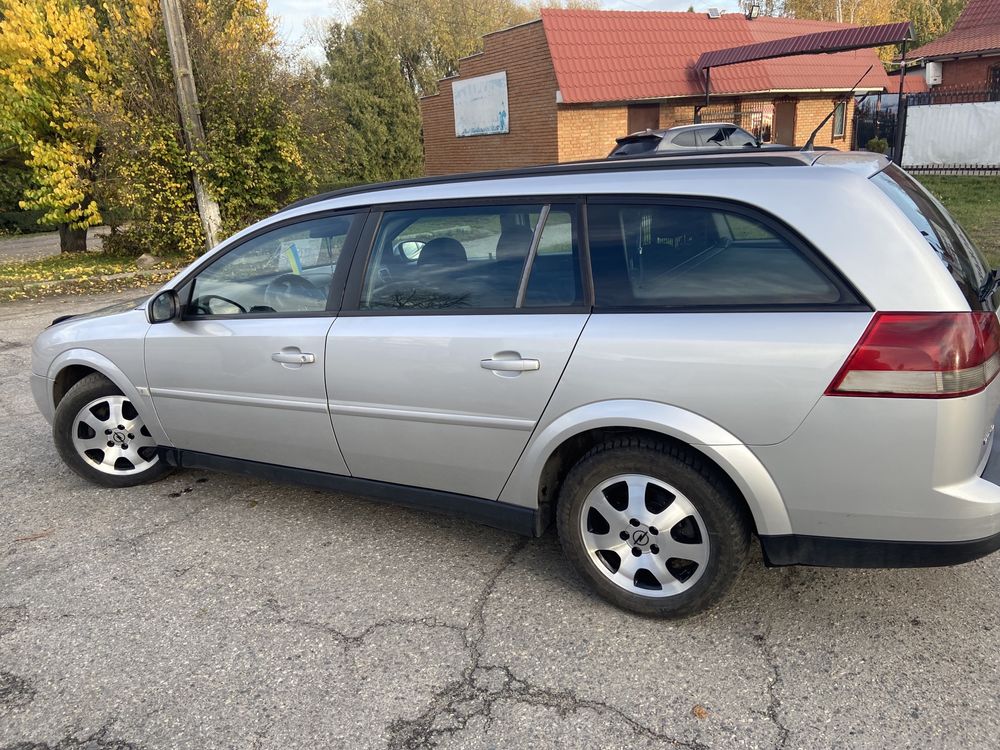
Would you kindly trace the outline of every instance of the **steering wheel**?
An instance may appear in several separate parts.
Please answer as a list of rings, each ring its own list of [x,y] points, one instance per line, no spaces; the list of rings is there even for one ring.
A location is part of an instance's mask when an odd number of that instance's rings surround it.
[[[197,314],[211,315],[216,314],[234,314],[230,312],[220,313],[213,310],[211,304],[214,299],[235,307],[239,314],[247,314],[247,309],[239,303],[231,299],[214,294],[209,294],[201,297],[194,301],[193,306]]]
[[[272,280],[265,289],[264,294],[265,303],[278,312],[291,312],[309,310],[322,310],[326,304],[327,295],[318,287],[303,276],[289,273],[280,276]]]

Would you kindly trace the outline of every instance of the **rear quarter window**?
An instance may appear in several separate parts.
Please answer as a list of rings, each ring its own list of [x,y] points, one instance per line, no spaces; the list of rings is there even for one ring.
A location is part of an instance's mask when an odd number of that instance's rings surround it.
[[[870,179],[906,216],[913,225],[922,235],[947,268],[972,309],[996,309],[995,296],[980,301],[980,290],[986,281],[990,269],[987,261],[968,236],[935,198],[915,180],[896,165],[891,165]]]
[[[597,308],[794,307],[857,305],[861,302],[817,256],[766,219],[737,209],[684,204],[615,202],[588,204],[589,239]]]

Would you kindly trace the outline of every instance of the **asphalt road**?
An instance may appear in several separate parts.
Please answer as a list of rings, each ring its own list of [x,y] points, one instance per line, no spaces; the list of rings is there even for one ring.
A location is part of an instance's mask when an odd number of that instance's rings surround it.
[[[673,623],[643,619],[617,610],[592,596],[564,562],[554,536],[529,541],[489,529],[358,499],[208,473],[184,472],[142,489],[108,490],[90,486],[61,465],[27,388],[31,338],[57,314],[95,307],[109,297],[0,304],[0,472],[0,749],[246,748],[997,748],[1000,727],[1000,555],[957,568],[908,571],[765,570],[756,556],[725,604],[696,619]]]
[[[59,236],[58,232],[44,232],[22,235],[18,235],[7,237],[0,237],[0,263],[15,262],[22,262],[40,259],[51,256],[59,255],[60,251]],[[98,251],[102,249],[100,236],[110,233],[109,227],[105,226],[88,228],[87,239],[87,251]]]

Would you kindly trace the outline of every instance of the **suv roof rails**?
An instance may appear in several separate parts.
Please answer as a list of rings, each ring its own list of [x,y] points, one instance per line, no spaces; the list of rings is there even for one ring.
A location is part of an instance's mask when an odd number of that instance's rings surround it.
[[[662,169],[777,166],[807,166],[813,161],[796,147],[748,151],[738,151],[722,154],[716,149],[695,149],[674,153],[653,152],[612,159],[591,160],[458,174],[412,178],[388,182],[364,184],[323,193],[296,201],[280,209],[278,213],[340,197],[394,189],[522,177],[550,176],[610,172],[647,171]]]

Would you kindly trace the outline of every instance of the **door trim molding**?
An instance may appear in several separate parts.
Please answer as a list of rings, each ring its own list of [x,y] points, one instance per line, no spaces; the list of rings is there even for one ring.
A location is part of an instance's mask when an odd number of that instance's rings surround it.
[[[377,406],[345,402],[329,401],[329,408],[332,415],[354,416],[451,425],[477,427],[484,427],[522,431],[532,431],[536,424],[535,420],[456,412],[447,412],[407,409],[381,405]]]
[[[536,508],[529,508],[489,499],[441,491],[284,466],[173,448],[159,447],[160,458],[168,465],[183,468],[193,468],[261,478],[281,483],[296,484],[319,489],[362,496],[368,499],[414,509],[429,511],[478,523],[506,531],[528,536],[541,536],[551,519]]]
[[[215,403],[229,405],[236,405],[283,409],[284,410],[326,413],[327,409],[326,403],[322,400],[287,398],[265,397],[226,393],[197,391],[193,390],[164,388],[149,388],[150,393],[154,397]]]

